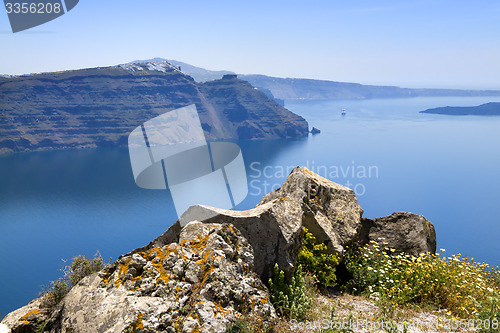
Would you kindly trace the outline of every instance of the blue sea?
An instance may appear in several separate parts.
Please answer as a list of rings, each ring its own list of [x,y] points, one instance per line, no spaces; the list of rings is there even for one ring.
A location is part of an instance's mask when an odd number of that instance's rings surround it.
[[[417,111],[440,106],[471,106],[493,101],[500,101],[499,97],[466,98],[441,97],[437,98],[381,99],[354,101],[286,101],[286,107],[307,119],[310,125],[321,129],[320,134],[297,140],[239,141],[247,169],[249,196],[237,207],[244,210],[255,206],[263,195],[281,184],[293,166],[305,166],[325,177],[354,189],[367,217],[371,218],[388,215],[395,211],[408,211],[426,216],[436,227],[439,248],[446,248],[446,254],[462,253],[495,266],[500,264],[500,117],[454,116],[421,114]],[[121,254],[146,244],[166,230],[177,218],[169,191],[139,189],[134,183],[127,149],[107,148],[103,149],[54,151],[16,154],[0,157],[0,317],[30,301],[51,281],[60,277],[63,263],[78,254],[93,256],[98,250],[105,260],[115,259]],[[346,108],[346,116],[341,115],[341,108]]]

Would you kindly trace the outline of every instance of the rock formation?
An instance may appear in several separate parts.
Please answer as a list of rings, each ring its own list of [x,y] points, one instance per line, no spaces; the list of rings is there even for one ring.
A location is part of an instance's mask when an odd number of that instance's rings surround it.
[[[311,134],[315,135],[321,133],[321,131],[315,127],[313,127],[310,132]]]
[[[260,203],[255,208],[244,211],[234,211],[199,205],[190,208],[182,215],[181,220],[202,220],[208,223],[229,223],[235,226],[249,242],[253,247],[256,259],[254,270],[266,281],[272,273],[276,262],[287,273],[292,270],[301,245],[302,227],[308,228],[316,237],[319,242],[325,242],[331,253],[337,252],[342,253],[345,245],[356,240],[361,227],[361,217],[363,212],[353,191],[311,172],[307,169],[296,167],[291,173],[283,185],[278,189],[264,196]],[[172,242],[176,242],[182,224],[178,221],[163,234],[145,247],[137,250],[143,251],[155,247],[160,247]]]
[[[266,195],[255,208],[245,211],[231,211],[205,206],[193,206],[163,234],[144,247],[131,251],[98,273],[85,278],[77,284],[52,312],[43,308],[43,297],[7,315],[2,322],[16,332],[30,332],[36,329],[51,332],[124,332],[147,331],[174,332],[224,332],[229,324],[243,316],[263,322],[273,322],[277,317],[264,282],[270,277],[275,262],[289,274],[293,269],[300,248],[304,227],[308,228],[320,242],[326,242],[329,252],[342,254],[346,245],[357,242],[365,243],[371,240],[384,239],[392,248],[413,254],[435,251],[436,242],[434,228],[431,223],[421,216],[409,213],[395,213],[387,217],[371,220],[362,218],[363,212],[352,190],[321,177],[304,168],[296,167],[280,188]]]
[[[436,253],[436,236],[434,226],[423,216],[405,212],[396,212],[388,216],[374,219],[362,219],[363,228],[360,234],[360,238],[364,244],[372,240],[384,239],[388,247],[395,249],[399,253],[405,253],[418,256],[421,253]]]
[[[58,332],[118,332],[153,331],[176,332],[221,332],[231,322],[242,316],[246,316],[261,320],[273,320],[276,316],[266,287],[252,269],[254,258],[252,248],[238,230],[227,224],[206,224],[192,221],[179,233],[179,242],[122,256],[116,262],[100,272],[85,278],[74,287],[50,315],[39,307],[44,299],[39,299],[8,315],[3,321],[14,332],[31,332],[45,324],[43,331]]]
[[[192,104],[196,104],[206,139],[257,139],[302,137],[308,134],[308,124],[304,119],[281,106],[245,81],[233,78],[202,83],[198,83],[168,62],[160,61],[100,68],[95,68],[20,76],[0,77],[0,153],[52,149],[115,146],[126,146],[128,133],[146,121],[171,110]]]

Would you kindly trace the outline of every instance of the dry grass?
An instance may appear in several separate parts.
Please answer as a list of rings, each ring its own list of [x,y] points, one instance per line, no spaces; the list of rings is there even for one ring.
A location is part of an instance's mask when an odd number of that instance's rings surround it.
[[[314,296],[311,308],[305,321],[303,321],[302,327],[298,327],[299,323],[282,318],[273,329],[273,332],[288,332],[305,333],[315,332],[319,333],[348,332],[362,333],[375,332],[403,332],[414,333],[475,332],[476,330],[469,328],[455,329],[450,325],[459,325],[459,321],[453,322],[454,318],[444,310],[428,310],[416,307],[412,308],[400,308],[394,307],[388,312],[378,300],[364,297],[345,294],[340,295],[319,293],[318,291]],[[395,330],[387,329],[376,329],[377,325],[381,325],[384,323],[391,323],[395,326],[399,324],[399,329]],[[350,329],[342,329],[342,324],[347,328],[350,321],[353,324]],[[403,327],[404,323],[408,325],[407,331]],[[325,329],[325,325],[329,325],[330,329]]]

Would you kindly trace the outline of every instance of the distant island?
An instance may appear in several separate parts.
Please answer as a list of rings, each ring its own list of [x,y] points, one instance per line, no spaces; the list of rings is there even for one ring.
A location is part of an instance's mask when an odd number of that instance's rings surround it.
[[[456,107],[450,106],[434,108],[425,110],[419,112],[422,113],[432,114],[453,115],[469,115],[492,116],[496,116],[500,115],[500,102],[492,102],[484,104],[478,106],[464,107]]]

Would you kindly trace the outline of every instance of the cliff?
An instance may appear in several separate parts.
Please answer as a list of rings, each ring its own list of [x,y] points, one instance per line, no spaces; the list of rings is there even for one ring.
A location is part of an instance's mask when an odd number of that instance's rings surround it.
[[[385,86],[365,85],[357,83],[340,82],[324,80],[320,80],[296,78],[281,78],[262,75],[240,75],[241,78],[250,82],[253,86],[270,90],[275,97],[281,99],[310,99],[314,100],[359,99],[384,98],[402,98],[432,96],[500,96],[500,91],[488,90],[463,90],[455,89],[405,88],[394,86]]]
[[[353,191],[319,176],[304,168],[296,167],[281,188],[266,195],[255,208],[245,211],[231,211],[205,206],[193,206],[184,213],[182,221],[191,220],[182,228],[178,220],[164,233],[147,245],[122,256],[115,262],[97,273],[84,278],[52,309],[44,307],[46,295],[7,315],[1,322],[13,332],[133,332],[143,331],[168,332],[225,332],[229,326],[244,317],[268,325],[276,321],[277,315],[265,282],[271,275],[276,262],[289,276],[295,268],[305,227],[316,235],[318,241],[326,245],[326,252],[342,256],[349,245],[359,242],[364,243],[385,238],[396,253],[404,252],[413,254],[434,253],[436,248],[435,232],[431,223],[421,216],[408,213],[397,213],[385,218],[370,220],[362,218],[363,211]]]
[[[203,83],[197,83],[189,76],[181,72],[178,67],[162,61],[97,68],[18,76],[0,77],[0,152],[16,152],[49,149],[76,148],[112,146],[126,146],[127,137],[131,130],[148,120],[171,110],[192,104],[196,104],[207,139],[250,139],[287,138],[307,136],[308,124],[304,119],[279,105],[245,81],[234,78]]]

